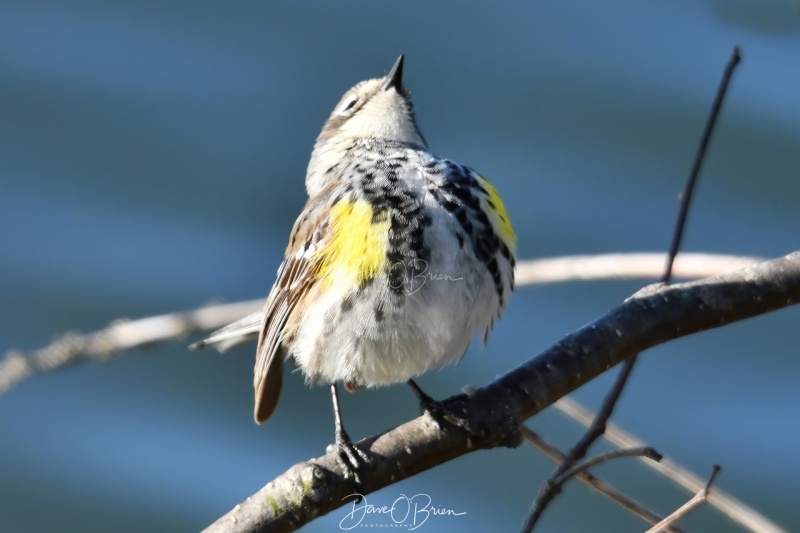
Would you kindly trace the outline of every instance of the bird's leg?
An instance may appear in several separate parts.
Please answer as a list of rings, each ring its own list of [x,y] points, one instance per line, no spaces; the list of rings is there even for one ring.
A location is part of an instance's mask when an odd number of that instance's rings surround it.
[[[459,426],[468,431],[472,432],[470,425],[466,419],[456,414],[441,402],[433,399],[422,390],[413,379],[409,379],[407,383],[419,400],[421,411],[428,414],[441,426],[443,422]]]
[[[366,457],[353,444],[342,423],[337,386],[335,383],[331,385],[331,391],[336,428],[335,431],[335,445],[340,459],[346,471],[353,476],[356,488],[356,490],[359,494],[363,492],[363,485],[358,471],[368,462]]]

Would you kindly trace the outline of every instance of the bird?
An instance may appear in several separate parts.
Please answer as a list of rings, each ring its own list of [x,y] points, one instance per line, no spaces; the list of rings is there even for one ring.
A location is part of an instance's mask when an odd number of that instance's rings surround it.
[[[495,322],[501,317],[514,289],[516,235],[498,191],[486,178],[469,167],[433,154],[419,128],[411,96],[403,82],[404,55],[400,55],[387,75],[358,83],[342,96],[316,139],[307,169],[305,183],[308,199],[291,232],[285,254],[263,309],[217,331],[192,347],[215,345],[222,349],[254,337],[258,340],[254,373],[255,404],[254,419],[259,424],[270,418],[277,406],[282,384],[284,359],[291,357],[311,385],[330,385],[336,426],[335,444],[345,468],[356,477],[366,457],[353,444],[341,421],[337,384],[342,383],[348,392],[406,382],[410,385],[425,411],[434,412],[440,405],[419,388],[413,379],[432,369],[461,360],[476,333],[483,335],[484,345]]]

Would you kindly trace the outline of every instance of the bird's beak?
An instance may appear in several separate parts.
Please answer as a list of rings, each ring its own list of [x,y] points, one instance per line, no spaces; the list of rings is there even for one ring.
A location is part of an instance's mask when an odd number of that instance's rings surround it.
[[[401,54],[388,74],[382,87],[384,91],[394,88],[398,90],[402,89],[402,78],[404,55]]]

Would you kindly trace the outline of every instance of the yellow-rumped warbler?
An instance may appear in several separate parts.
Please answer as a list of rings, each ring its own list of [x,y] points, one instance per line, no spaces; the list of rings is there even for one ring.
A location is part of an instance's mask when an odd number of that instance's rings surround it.
[[[255,419],[258,424],[268,419],[276,407],[281,389],[284,357],[291,355],[310,383],[330,383],[336,419],[336,442],[344,462],[357,477],[358,456],[340,421],[336,383],[343,382],[348,391],[408,381],[427,411],[438,405],[418,388],[411,378],[461,358],[477,330],[486,337],[506,305],[514,288],[515,236],[508,216],[495,187],[472,169],[432,154],[417,126],[412,101],[402,82],[403,60],[402,54],[386,77],[360,82],[345,94],[322,129],[313,150],[305,179],[309,200],[294,225],[277,278],[262,313],[251,315],[212,334],[198,345],[231,345],[258,334],[255,370]]]

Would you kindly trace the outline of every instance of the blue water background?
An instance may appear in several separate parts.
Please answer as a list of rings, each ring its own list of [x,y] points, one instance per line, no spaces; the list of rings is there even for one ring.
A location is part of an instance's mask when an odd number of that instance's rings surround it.
[[[304,169],[318,129],[342,93],[357,81],[385,73],[401,52],[406,54],[405,79],[415,99],[420,124],[433,150],[474,167],[490,177],[503,195],[518,233],[521,258],[588,253],[666,250],[674,222],[678,199],[725,63],[737,43],[745,58],[733,81],[699,185],[685,240],[685,250],[776,257],[800,247],[800,2],[789,0],[746,1],[456,3],[404,2],[72,2],[4,0],[0,5],[0,349],[35,350],[66,330],[93,331],[120,317],[134,318],[193,308],[216,298],[233,302],[267,294],[293,221],[305,201]],[[181,342],[32,378],[0,398],[0,531],[191,531],[201,529],[296,462],[320,455],[334,434],[327,390],[306,388],[299,373],[288,376],[277,415],[261,428],[251,422],[252,345],[221,356],[214,352],[190,353]],[[669,457],[704,475],[720,462],[719,485],[788,528],[798,529],[800,407],[800,310],[788,309],[647,351],[620,403],[615,420]],[[483,353],[476,342],[461,365],[425,376],[419,382],[435,398],[454,394],[465,384],[482,385],[624,300],[641,282],[606,282],[519,289]],[[420,531],[517,530],[551,464],[526,446],[473,454],[370,495],[370,503],[389,504],[399,496],[426,493],[440,506],[468,513],[459,517],[436,517]],[[542,531],[642,531],[643,524],[577,482],[546,513]],[[405,386],[345,396],[343,407],[350,433],[358,439],[415,417],[418,406]],[[631,459],[597,469],[602,475],[664,514],[689,496]],[[580,430],[550,409],[529,424],[552,441],[568,447]],[[699,531],[738,531],[716,511],[703,507],[685,525]],[[607,375],[576,391],[578,399],[596,407],[613,376]],[[306,531],[336,531],[345,509],[308,524]]]

